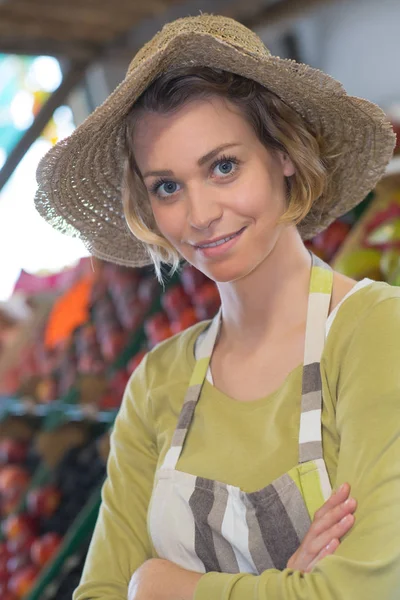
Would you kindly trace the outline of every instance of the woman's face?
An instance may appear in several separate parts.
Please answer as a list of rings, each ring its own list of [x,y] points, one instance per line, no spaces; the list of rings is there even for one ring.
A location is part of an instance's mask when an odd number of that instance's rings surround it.
[[[193,101],[176,112],[166,115],[147,113],[138,121],[133,141],[135,158],[146,185],[155,219],[160,231],[185,259],[216,282],[234,281],[247,275],[268,257],[278,239],[283,226],[276,223],[286,209],[286,189],[284,177],[294,174],[293,163],[283,153],[273,153],[264,147],[251,127],[236,107],[223,99],[217,98]]]

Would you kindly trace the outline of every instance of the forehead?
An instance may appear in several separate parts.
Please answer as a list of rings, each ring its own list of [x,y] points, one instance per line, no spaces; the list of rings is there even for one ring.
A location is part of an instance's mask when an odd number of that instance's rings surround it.
[[[155,167],[166,167],[176,158],[182,161],[183,157],[195,160],[222,144],[241,141],[243,143],[254,136],[252,129],[238,108],[222,98],[210,98],[192,101],[176,111],[166,114],[146,113],[141,117],[136,125],[133,140],[133,147],[136,159],[140,170],[146,169],[150,166]]]

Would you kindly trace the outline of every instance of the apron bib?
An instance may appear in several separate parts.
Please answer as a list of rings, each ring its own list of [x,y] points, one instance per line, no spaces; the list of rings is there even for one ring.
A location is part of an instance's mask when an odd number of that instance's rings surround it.
[[[179,471],[176,467],[184,446],[207,373],[212,353],[218,336],[221,320],[220,311],[214,318],[199,343],[197,359],[170,447],[156,476],[148,516],[148,529],[153,546],[159,557],[172,561],[183,568],[201,573],[210,572],[261,574],[264,570],[272,568],[284,570],[288,560],[299,546],[310,526],[315,512],[331,494],[331,488],[322,452],[322,385],[320,373],[320,362],[325,340],[325,327],[332,295],[333,273],[331,267],[311,253],[312,259],[303,368],[300,424],[298,441],[299,447],[299,464],[257,492],[247,493],[238,487]]]

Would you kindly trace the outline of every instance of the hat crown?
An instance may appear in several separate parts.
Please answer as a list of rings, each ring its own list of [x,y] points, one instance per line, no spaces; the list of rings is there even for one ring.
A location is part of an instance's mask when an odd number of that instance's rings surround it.
[[[220,42],[228,44],[245,53],[265,58],[271,55],[271,54],[258,35],[240,23],[231,18],[217,15],[202,14],[195,17],[186,17],[167,24],[148,42],[135,55],[128,68],[127,74],[137,68],[141,63],[167,46],[171,41],[179,36],[198,35],[207,35],[215,39]]]

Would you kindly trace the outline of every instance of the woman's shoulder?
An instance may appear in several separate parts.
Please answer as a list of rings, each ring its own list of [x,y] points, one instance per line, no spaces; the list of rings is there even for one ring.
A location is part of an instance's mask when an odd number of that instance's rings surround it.
[[[388,312],[400,306],[400,287],[393,286],[385,282],[364,279],[356,284],[353,289],[342,302],[337,313],[337,321],[350,321],[355,324],[360,322],[372,312],[376,310],[382,310],[381,303],[387,303]],[[391,299],[394,302],[386,302]]]
[[[165,383],[184,381],[189,379],[195,364],[194,348],[195,342],[198,337],[205,329],[210,321],[202,321],[175,335],[160,343],[148,352],[146,356],[146,367],[148,384],[152,387],[156,387]]]
[[[381,333],[386,331],[392,335],[395,331],[400,336],[400,287],[394,286],[387,283],[364,279],[358,283],[350,293],[342,301],[330,318],[325,354],[331,358],[335,355],[338,360],[344,356],[351,343],[354,351],[357,344],[363,344],[367,340],[371,343],[377,336],[378,329]],[[381,350],[378,346],[375,351],[379,352]]]

